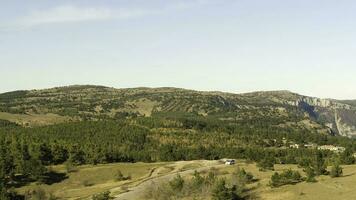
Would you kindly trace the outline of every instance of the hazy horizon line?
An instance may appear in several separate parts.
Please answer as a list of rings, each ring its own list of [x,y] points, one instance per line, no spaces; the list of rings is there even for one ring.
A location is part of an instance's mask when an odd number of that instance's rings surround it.
[[[322,99],[336,100],[340,101],[349,100],[356,100],[356,99],[344,99],[332,98],[326,97],[328,98],[309,95],[304,94],[287,89],[264,90],[257,90],[259,89],[249,91],[239,92],[230,91],[226,90],[202,89],[198,89],[190,88],[175,86],[145,86],[123,87],[109,86],[102,84],[67,84],[69,85],[55,86],[51,86],[39,88],[23,89],[15,89],[4,91],[0,91],[0,95],[2,94],[14,92],[19,91],[27,91],[42,90],[46,90],[58,88],[72,87],[81,86],[90,86],[101,87],[117,89],[132,89],[143,88],[156,89],[167,88],[178,89],[194,91],[199,92],[217,92],[231,94],[247,94],[263,92],[287,92],[298,95],[302,96],[315,98]]]

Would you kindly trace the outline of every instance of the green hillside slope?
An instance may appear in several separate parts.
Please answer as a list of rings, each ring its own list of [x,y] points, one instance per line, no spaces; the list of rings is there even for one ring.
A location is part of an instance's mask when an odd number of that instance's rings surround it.
[[[279,122],[278,126],[283,127],[303,126],[305,129],[316,130],[321,133],[336,134],[352,137],[356,134],[356,108],[352,102],[320,99],[308,97],[285,91],[258,92],[242,94],[235,94],[219,92],[203,92],[174,88],[144,88],[118,89],[100,86],[90,86],[78,85],[76,86],[62,87],[40,90],[18,91],[0,94],[0,119],[7,120],[26,126],[46,125],[71,121],[132,118],[139,116],[146,116],[173,115],[179,113],[214,118],[218,120],[232,122],[268,118],[272,121]]]

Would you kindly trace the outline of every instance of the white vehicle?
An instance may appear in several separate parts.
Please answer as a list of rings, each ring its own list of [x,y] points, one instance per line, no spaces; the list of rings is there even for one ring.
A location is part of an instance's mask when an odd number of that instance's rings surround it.
[[[235,160],[226,160],[225,163],[225,165],[234,165],[235,164]]]

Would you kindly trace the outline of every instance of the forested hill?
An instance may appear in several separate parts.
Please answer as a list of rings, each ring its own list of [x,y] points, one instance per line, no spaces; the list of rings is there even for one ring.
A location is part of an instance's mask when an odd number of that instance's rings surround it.
[[[353,164],[355,160],[353,154],[356,150],[356,140],[338,135],[353,136],[355,131],[355,107],[346,101],[325,100],[303,96],[286,91],[262,92],[243,94],[234,94],[218,92],[203,92],[173,88],[145,88],[119,89],[97,86],[72,86],[41,90],[19,91],[0,94],[0,199],[15,199],[11,188],[23,184],[28,184],[35,181],[45,183],[51,180],[50,165],[65,164],[68,174],[75,165],[121,162],[148,162],[207,159],[212,160],[227,158],[245,159],[257,162],[263,169],[277,163],[298,164],[302,166],[312,166],[316,170],[337,156],[341,164]],[[346,148],[338,154],[328,150],[320,151],[316,148],[319,145],[333,145]],[[299,144],[301,148],[289,148]]]
[[[0,119],[16,123],[20,125],[33,127],[75,121],[107,119],[132,119],[138,117],[193,116],[220,121],[227,123],[240,123],[248,121],[252,129],[255,123],[270,123],[274,126],[280,128],[303,129],[324,134],[332,134],[352,137],[356,135],[356,108],[355,101],[342,101],[313,98],[300,95],[287,91],[258,92],[243,94],[235,94],[219,92],[204,92],[174,88],[142,88],[118,89],[100,86],[77,85],[75,86],[61,87],[41,90],[17,91],[0,94]]]

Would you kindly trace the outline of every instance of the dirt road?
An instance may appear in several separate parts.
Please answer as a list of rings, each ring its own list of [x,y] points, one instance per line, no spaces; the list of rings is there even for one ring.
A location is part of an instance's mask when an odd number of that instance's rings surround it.
[[[204,166],[193,169],[191,169],[183,171],[177,171],[175,170],[165,175],[159,176],[154,176],[149,179],[142,182],[136,186],[128,189],[130,190],[115,197],[115,200],[140,200],[144,199],[144,194],[145,192],[152,184],[157,183],[165,182],[170,180],[176,176],[178,174],[179,174],[183,177],[193,173],[196,171],[200,172],[201,171],[208,170],[212,167],[219,168],[223,167],[226,165],[219,163],[221,162],[213,161],[215,162],[209,161],[211,162],[204,161]],[[181,163],[180,162],[177,166],[181,165]]]

